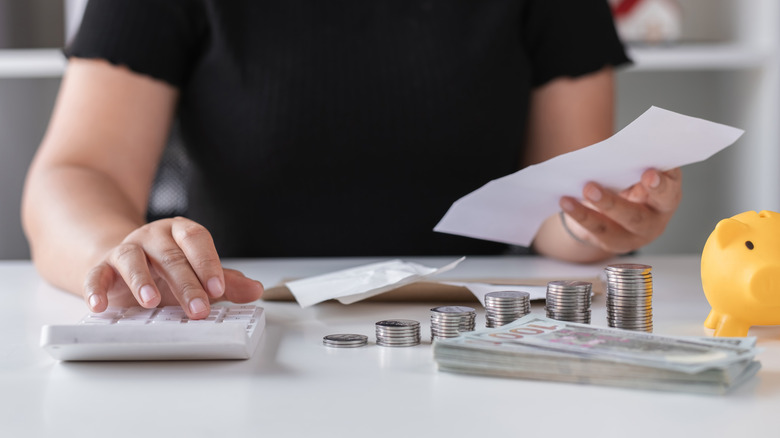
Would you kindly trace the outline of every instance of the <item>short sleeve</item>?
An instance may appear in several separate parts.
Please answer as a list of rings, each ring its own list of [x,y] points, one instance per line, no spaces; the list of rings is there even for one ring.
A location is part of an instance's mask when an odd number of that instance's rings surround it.
[[[199,55],[206,26],[201,3],[197,0],[89,0],[79,30],[64,52],[69,57],[104,59],[116,65],[123,65],[136,72],[150,76],[180,87],[186,82],[188,74]]]
[[[524,39],[532,70],[532,82],[534,86],[539,86],[557,77],[566,76],[575,77],[594,72],[608,65],[619,66],[630,62],[623,45],[617,34],[610,8],[606,0],[528,0],[528,8],[524,17],[523,27],[525,34]]]

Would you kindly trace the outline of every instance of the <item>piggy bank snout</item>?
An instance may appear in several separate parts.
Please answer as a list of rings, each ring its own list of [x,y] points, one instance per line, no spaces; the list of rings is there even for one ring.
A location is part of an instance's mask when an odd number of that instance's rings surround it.
[[[748,289],[748,293],[760,304],[764,306],[775,306],[780,307],[780,265],[769,265],[758,268],[751,276]]]

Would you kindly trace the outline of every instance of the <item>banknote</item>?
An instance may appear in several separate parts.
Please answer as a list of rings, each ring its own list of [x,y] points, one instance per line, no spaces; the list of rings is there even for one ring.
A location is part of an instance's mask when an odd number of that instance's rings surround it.
[[[531,314],[512,323],[498,328],[466,333],[456,338],[434,341],[434,357],[440,370],[476,374],[534,379],[695,392],[722,393],[750,378],[761,366],[754,358],[757,352],[755,338],[699,338],[666,336],[558,321]]]

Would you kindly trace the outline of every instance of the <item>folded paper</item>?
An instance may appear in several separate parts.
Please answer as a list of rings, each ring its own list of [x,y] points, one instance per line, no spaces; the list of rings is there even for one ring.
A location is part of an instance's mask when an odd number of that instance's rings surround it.
[[[676,113],[656,107],[651,108],[611,138],[585,148],[564,154],[493,181],[455,201],[434,229],[434,231],[524,246],[529,246],[543,220],[559,211],[559,199],[563,196],[578,196],[587,182],[594,181],[610,189],[621,190],[637,183],[645,170],[655,168],[663,171],[704,160],[735,142],[745,132],[740,129]]]
[[[285,284],[301,307],[307,307],[326,300],[335,299],[344,304],[350,304],[417,281],[423,280],[435,275],[452,269],[466,258],[462,257],[457,260],[440,268],[434,268],[415,263],[397,259],[365,265],[288,282]]]

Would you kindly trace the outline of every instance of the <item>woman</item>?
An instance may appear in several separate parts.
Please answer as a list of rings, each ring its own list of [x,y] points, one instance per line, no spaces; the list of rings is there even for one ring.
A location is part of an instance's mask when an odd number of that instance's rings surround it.
[[[108,304],[152,306],[178,302],[194,320],[208,315],[210,300],[253,301],[262,294],[262,285],[220,265],[220,256],[330,256],[488,254],[506,251],[500,244],[435,233],[430,231],[453,201],[488,181],[523,167],[604,139],[613,133],[613,68],[628,61],[615,33],[606,0],[440,0],[347,0],[327,2],[307,0],[221,2],[217,0],[90,0],[79,34],[65,52],[71,57],[50,125],[29,172],[23,203],[23,218],[34,260],[42,275],[57,286],[84,296],[91,310],[102,311]],[[537,253],[572,261],[594,261],[638,248],[660,235],[680,200],[680,173],[650,170],[626,193],[613,193],[591,182],[583,188],[584,203],[572,196],[560,199],[565,216],[550,218],[539,230],[533,245]],[[145,222],[149,192],[173,120],[177,121],[194,168],[187,216]]]

